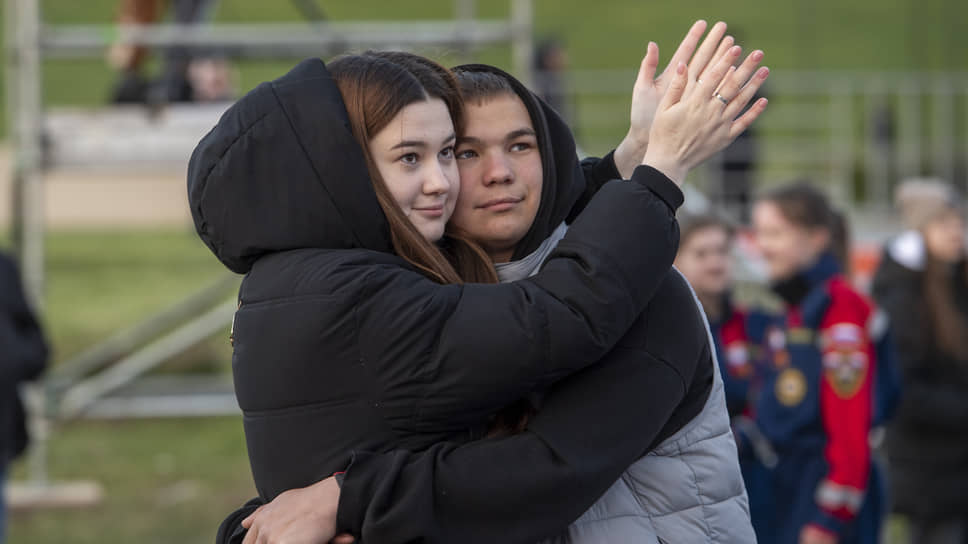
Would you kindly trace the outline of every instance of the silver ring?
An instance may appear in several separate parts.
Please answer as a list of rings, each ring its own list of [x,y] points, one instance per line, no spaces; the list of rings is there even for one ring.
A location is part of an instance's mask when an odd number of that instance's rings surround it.
[[[728,105],[729,101],[719,93],[717,91],[714,95],[714,96],[725,105]]]
[[[697,81],[696,79],[697,84],[702,85],[702,80],[698,78],[697,77]]]

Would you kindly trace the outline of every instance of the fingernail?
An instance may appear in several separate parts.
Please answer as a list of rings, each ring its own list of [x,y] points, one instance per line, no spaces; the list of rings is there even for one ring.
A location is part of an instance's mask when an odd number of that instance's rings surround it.
[[[752,55],[753,60],[756,61],[760,61],[764,56],[764,52],[760,50],[756,50]]]
[[[769,75],[770,71],[768,67],[764,67],[759,70],[759,74],[761,78],[765,78]]]
[[[734,46],[730,49],[729,54],[733,56],[738,56],[741,52],[741,47],[737,46]]]

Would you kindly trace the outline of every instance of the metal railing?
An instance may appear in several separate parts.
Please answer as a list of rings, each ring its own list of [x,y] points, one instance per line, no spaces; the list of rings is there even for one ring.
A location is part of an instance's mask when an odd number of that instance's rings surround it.
[[[755,186],[762,186],[806,176],[825,186],[836,201],[850,208],[888,209],[896,182],[911,176],[937,176],[968,189],[968,73],[784,72],[776,69],[763,90],[771,102],[766,114],[756,123]],[[584,147],[598,154],[612,148],[628,128],[628,101],[636,73],[625,70],[589,70],[570,73],[565,93],[578,101],[576,126]],[[712,193],[719,180],[720,165],[713,159],[690,180]]]

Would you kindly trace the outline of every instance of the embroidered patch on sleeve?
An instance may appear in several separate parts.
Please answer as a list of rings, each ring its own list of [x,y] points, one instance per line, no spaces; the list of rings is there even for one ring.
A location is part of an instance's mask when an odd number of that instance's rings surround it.
[[[730,375],[742,378],[746,378],[750,376],[752,372],[748,347],[745,342],[735,342],[726,347],[726,358]]]
[[[868,356],[865,349],[863,331],[858,325],[847,323],[841,323],[833,326],[824,333],[823,346],[823,363],[825,375],[838,397],[845,399],[851,398],[858,393],[867,375],[869,364]]]

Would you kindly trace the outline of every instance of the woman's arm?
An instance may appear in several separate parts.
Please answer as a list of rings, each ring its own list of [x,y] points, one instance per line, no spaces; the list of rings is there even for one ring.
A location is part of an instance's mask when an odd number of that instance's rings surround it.
[[[343,483],[342,497],[333,497],[335,491],[328,483],[282,494],[257,517],[256,531],[271,531],[279,517],[310,510],[315,520],[335,513],[338,498],[340,529],[351,531],[369,541],[391,540],[438,542],[516,541],[531,542],[559,532],[592,504],[630,464],[647,452],[666,433],[672,413],[681,405],[688,385],[712,372],[712,358],[705,325],[686,282],[676,273],[670,273],[660,288],[660,293],[618,346],[602,362],[560,382],[546,395],[541,411],[530,420],[526,433],[507,438],[486,440],[461,446],[444,442],[421,452],[357,453]]]
[[[577,220],[535,277],[510,284],[449,286],[442,287],[412,273],[400,273],[397,266],[372,275],[371,290],[358,311],[362,357],[385,394],[418,395],[416,412],[423,432],[461,432],[531,391],[539,390],[603,357],[630,328],[670,269],[678,244],[678,227],[673,213],[682,200],[681,191],[662,174],[649,167],[640,167],[629,183],[612,183],[603,188]],[[393,356],[416,342],[432,350],[421,360]]]
[[[402,450],[386,453],[357,452],[340,489],[329,479],[309,487],[284,493],[243,523],[249,530],[246,542],[256,542],[270,534],[277,538],[291,533],[320,535],[316,541],[325,542],[339,531],[360,536],[362,542],[488,543],[492,542],[527,543],[558,534],[599,498],[627,467],[647,451],[686,392],[682,376],[667,363],[640,350],[617,348],[606,361],[565,379],[551,391],[544,406],[523,434],[460,445],[443,442],[417,454]]]

